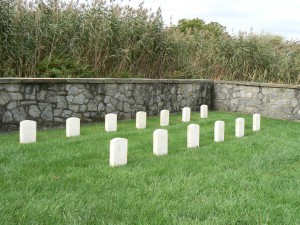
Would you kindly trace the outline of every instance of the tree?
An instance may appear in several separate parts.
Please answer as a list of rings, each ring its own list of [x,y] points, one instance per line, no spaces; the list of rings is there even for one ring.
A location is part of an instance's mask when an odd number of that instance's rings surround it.
[[[226,33],[226,27],[217,22],[211,22],[207,23],[203,20],[198,18],[193,18],[195,19],[183,19],[179,20],[177,27],[181,32],[185,33],[190,32],[190,33],[194,33],[197,31],[204,31],[215,36],[220,36],[225,33]]]
[[[193,18],[195,19],[183,19],[179,20],[178,25],[179,30],[182,32],[187,32],[189,29],[192,32],[196,30],[203,30],[205,26],[205,21],[202,20],[198,18]]]

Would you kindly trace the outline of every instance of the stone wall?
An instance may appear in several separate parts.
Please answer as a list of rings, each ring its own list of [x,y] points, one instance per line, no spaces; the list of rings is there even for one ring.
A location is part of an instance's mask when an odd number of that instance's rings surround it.
[[[39,127],[47,127],[64,125],[67,118],[72,117],[79,117],[83,123],[103,121],[106,113],[118,113],[118,119],[131,118],[135,117],[136,111],[146,111],[149,116],[158,115],[161,109],[167,109],[171,112],[179,112],[183,107],[187,106],[191,107],[193,111],[199,111],[200,104],[207,104],[212,108],[213,81],[207,80],[159,80],[137,79],[1,79],[0,80],[0,131],[5,131],[18,129],[20,121],[27,119],[37,121]]]
[[[294,120],[300,120],[300,86],[294,85],[286,85],[222,81],[200,80],[160,80],[138,79],[12,79],[0,78],[0,131],[17,130],[20,121],[28,119],[37,121],[39,127],[47,127],[64,125],[66,119],[73,116],[80,118],[83,123],[103,121],[106,113],[118,113],[118,119],[134,118],[137,111],[146,111],[149,116],[158,115],[162,109],[167,109],[174,113],[180,112],[183,107],[188,106],[194,111],[199,111],[200,104],[208,104],[210,109],[238,112],[249,114],[258,113],[267,117]]]
[[[259,113],[264,116],[273,118],[293,120],[300,120],[300,91],[299,93],[300,86],[292,85],[267,84],[257,83],[235,82],[217,81],[214,84],[214,109],[224,111],[228,111],[246,113],[248,114]]]

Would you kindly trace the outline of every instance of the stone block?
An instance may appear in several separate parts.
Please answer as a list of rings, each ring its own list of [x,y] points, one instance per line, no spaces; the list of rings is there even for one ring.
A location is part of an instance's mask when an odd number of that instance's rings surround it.
[[[85,112],[87,108],[87,106],[85,105],[80,105],[79,108],[79,112]]]
[[[11,110],[17,107],[18,106],[17,102],[13,101],[13,102],[8,103],[6,107],[8,110]]]
[[[128,140],[124,138],[115,138],[110,141],[110,157],[109,162],[110,160],[110,166],[112,166],[112,167],[125,165],[127,164],[128,146]]]
[[[95,95],[94,100],[98,102],[103,102],[103,98],[104,100],[103,96],[96,96]]]
[[[29,105],[29,109],[28,113],[31,117],[36,118],[38,118],[41,113],[41,112],[37,106],[35,105],[31,105],[30,107]]]
[[[9,92],[16,92],[20,91],[20,85],[18,84],[11,84],[5,87],[5,89]]]
[[[3,91],[1,91],[0,94],[0,106],[4,106],[5,105],[9,102],[11,101],[11,99],[8,93],[7,93]]]
[[[224,141],[224,137],[225,123],[224,121],[216,121],[214,127],[214,140],[215,142],[219,142]]]
[[[101,85],[99,84],[97,92],[99,94],[103,94],[105,92],[104,87],[104,85]]]
[[[119,112],[122,112],[123,110],[124,103],[121,101],[120,100],[116,107]]]
[[[13,121],[13,117],[11,112],[10,111],[6,111],[3,115],[2,120],[2,122],[7,123],[12,122]],[[1,120],[1,116],[0,118]]]
[[[71,104],[73,102],[74,96],[66,96],[66,99],[69,104]]]
[[[31,86],[26,86],[25,91],[25,99],[28,100],[32,100],[36,99],[36,88],[33,84],[32,86],[30,85]]]
[[[125,91],[125,96],[128,98],[132,96],[132,91]]]
[[[68,104],[65,97],[63,96],[58,96],[57,99],[57,108],[61,108],[64,109],[68,107]]]
[[[21,122],[20,123],[20,134],[19,132],[20,143],[24,144],[27,143],[31,143],[36,142],[36,131],[37,123],[35,121],[29,120],[25,120]]]
[[[136,113],[136,128],[139,129],[145,129],[146,127],[147,113],[142,111],[140,111]]]
[[[235,121],[235,136],[239,138],[242,137],[244,137],[244,131],[245,123],[245,119],[243,118],[237,118]]]
[[[199,147],[200,139],[200,126],[197,124],[190,124],[187,128],[187,147],[190,148]]]
[[[71,85],[73,86],[68,86],[67,88],[68,92],[68,96],[69,95],[73,96],[78,95],[79,91],[77,86],[75,85]]]
[[[117,106],[117,105],[119,101],[116,99],[112,98],[111,97],[110,102],[113,106]]]
[[[55,109],[54,111],[53,109],[53,114],[54,118],[61,115],[63,110],[61,109]]]
[[[127,101],[127,97],[119,92],[117,92],[114,96],[114,98],[120,101],[124,101],[122,102]]]
[[[189,107],[184,107],[182,110],[182,122],[190,122],[191,108]]]
[[[254,114],[253,117],[253,131],[259,131],[260,129],[260,118],[261,118],[260,114]]]
[[[59,93],[52,91],[48,91],[46,96],[46,100],[45,101],[49,103],[56,103],[58,99],[58,98],[57,94]]]
[[[131,107],[129,103],[125,102],[124,105],[124,112],[126,113],[131,112]]]
[[[105,96],[104,99],[104,103],[107,103],[105,104],[110,103],[110,101],[111,97],[109,96]]]
[[[98,105],[97,107],[97,102],[94,100],[90,100],[87,105],[87,110],[90,111],[97,111]]]
[[[93,97],[93,93],[90,91],[92,90],[90,90],[85,87],[83,90],[83,92],[82,92],[86,99],[92,99]]]
[[[75,117],[71,117],[66,120],[66,135],[67,137],[78,136],[80,135],[80,119]]]
[[[46,97],[47,92],[45,90],[41,90],[41,91],[37,93],[37,100],[39,100],[44,101]]]
[[[94,117],[92,118],[96,117],[97,113],[95,112],[90,112],[91,117]],[[78,117],[82,114],[78,113],[73,114],[74,116]]]
[[[35,101],[20,101],[20,104],[23,106],[35,105],[38,103]]]
[[[72,113],[72,111],[68,110],[64,110],[61,115],[63,118],[69,118]]]
[[[153,132],[153,154],[158,155],[164,155],[168,154],[168,131],[164,129],[158,129]]]
[[[118,91],[118,85],[116,84],[107,84],[105,88],[105,93],[108,97],[109,96],[113,97]]]
[[[53,120],[53,116],[52,105],[50,104],[42,111],[41,116],[42,119],[47,121],[51,121]]]
[[[16,122],[20,122],[24,120],[26,120],[27,116],[26,112],[23,106],[19,107],[18,107],[12,110],[11,110],[13,118]]]
[[[17,93],[11,92],[9,93],[10,101],[16,101],[23,100],[23,95],[21,93],[15,92]]]
[[[61,123],[65,121],[63,118],[56,117],[55,119],[54,117],[54,122],[56,122]]]
[[[181,103],[180,106],[185,106],[187,104],[187,100],[185,99],[183,99],[179,102]]]
[[[169,110],[162,110],[160,113],[160,126],[168,126],[169,124]]]
[[[87,112],[83,113],[83,116],[87,118],[90,118],[91,117],[91,113],[90,112]]]
[[[292,105],[290,106],[294,108],[297,107],[299,105],[298,100],[297,98],[293,98],[291,101],[290,105]]]
[[[85,101],[85,97],[81,92],[80,94],[74,97],[73,99],[73,103],[75,104],[79,104],[79,105],[84,103]]]
[[[208,106],[206,105],[201,105],[200,108],[200,117],[203,118],[208,118]]]
[[[129,97],[128,102],[130,105],[134,105],[135,103],[135,99],[131,98],[130,99]]]
[[[105,130],[108,132],[113,132],[117,131],[117,114],[106,114],[105,117]]]
[[[106,111],[105,109],[106,113],[109,113],[107,114],[111,113],[117,109],[110,103],[109,102],[106,106]]]
[[[104,103],[100,102],[98,106],[98,112],[104,111],[105,110],[105,106]]]

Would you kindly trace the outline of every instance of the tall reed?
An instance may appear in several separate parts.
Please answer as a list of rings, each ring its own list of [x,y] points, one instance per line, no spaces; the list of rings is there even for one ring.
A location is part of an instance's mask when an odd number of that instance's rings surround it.
[[[287,41],[282,37],[271,35],[258,35],[250,33],[241,33],[236,36],[231,36],[224,32],[220,35],[215,35],[209,30],[196,29],[191,32],[182,32],[178,26],[164,26],[160,10],[154,11],[144,8],[143,3],[137,8],[116,4],[111,4],[103,0],[88,1],[84,3],[71,1],[68,5],[62,0],[55,0],[28,2],[24,0],[1,0],[0,8],[0,76],[7,77],[134,77],[157,78],[205,78],[231,80],[289,83],[299,83],[300,77],[300,44],[294,41]]]

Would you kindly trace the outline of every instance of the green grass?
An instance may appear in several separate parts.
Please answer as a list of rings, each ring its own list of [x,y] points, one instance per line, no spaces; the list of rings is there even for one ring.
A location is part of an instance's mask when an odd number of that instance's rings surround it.
[[[66,138],[64,128],[46,131],[38,131],[36,144],[18,144],[18,133],[0,134],[0,224],[300,224],[300,152],[299,142],[300,132],[300,123],[262,118],[262,131],[252,132],[252,116],[230,113],[210,112],[208,119],[200,119],[198,113],[193,113],[191,123],[200,124],[201,147],[193,149],[186,149],[186,130],[188,123],[181,123],[181,115],[171,115],[170,124],[167,128],[169,132],[169,155],[160,157],[152,155],[152,132],[159,127],[159,117],[148,118],[146,130],[135,130],[135,121],[119,121],[117,133],[105,133],[103,123],[82,126],[80,137]],[[114,168],[109,167],[109,141],[115,137],[128,138],[129,149],[128,162],[126,166]],[[225,142],[213,143],[213,127],[216,120],[225,120]],[[245,138],[234,138],[234,120],[242,115],[246,120]]]

